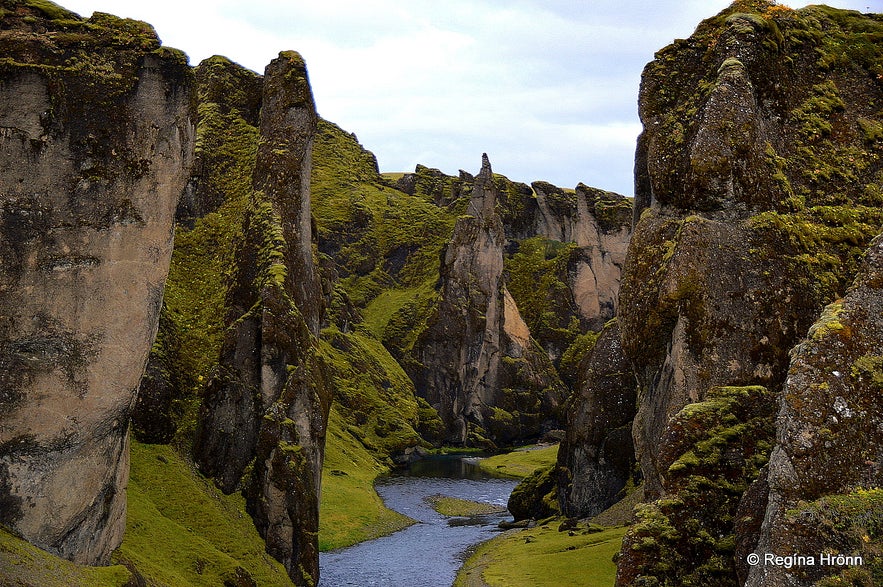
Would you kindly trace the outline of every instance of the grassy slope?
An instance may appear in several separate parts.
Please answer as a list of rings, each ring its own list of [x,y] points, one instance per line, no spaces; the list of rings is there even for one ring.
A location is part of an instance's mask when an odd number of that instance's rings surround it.
[[[121,587],[127,584],[132,575],[125,567],[119,565],[108,567],[87,567],[78,565],[52,555],[7,532],[0,527],[0,585],[13,585],[19,587]]]
[[[481,545],[466,562],[458,575],[455,587],[477,586],[534,587],[567,585],[591,587],[610,587],[615,581],[616,567],[612,560],[613,555],[619,551],[626,528],[612,528],[590,533],[583,528],[572,532],[557,532],[558,522],[550,520],[542,526],[530,529],[508,532]],[[540,448],[530,447],[480,460],[481,468],[490,472],[523,478],[538,470],[553,466],[557,460],[558,445]]]
[[[493,456],[479,461],[479,466],[484,470],[494,474],[498,474],[521,478],[526,477],[538,469],[553,466],[557,462],[558,444],[545,447],[526,447],[507,453]]]
[[[265,546],[244,507],[244,499],[238,494],[225,496],[199,474],[168,445],[145,445],[133,441],[127,528],[123,543],[116,556],[117,560],[131,562],[151,584],[177,586],[196,585],[215,586],[247,573],[260,585],[291,585],[282,565],[265,553]]]
[[[557,587],[561,585],[591,587],[611,587],[615,582],[616,567],[611,558],[619,551],[626,528],[613,528],[594,533],[577,532],[559,532],[554,523],[531,529],[507,533],[479,546],[475,554],[467,560],[454,585],[460,587],[485,584],[494,587]]]
[[[411,519],[387,508],[374,490],[373,483],[377,476],[387,471],[387,467],[374,457],[352,433],[348,424],[338,411],[339,407],[333,404],[329,418],[320,506],[319,549],[325,551],[343,547],[391,533],[414,523]]]

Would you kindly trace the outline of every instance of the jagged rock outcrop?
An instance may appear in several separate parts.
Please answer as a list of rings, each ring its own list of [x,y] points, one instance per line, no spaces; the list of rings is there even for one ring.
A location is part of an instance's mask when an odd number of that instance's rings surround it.
[[[563,515],[572,518],[592,517],[617,502],[632,477],[635,461],[631,432],[636,405],[636,384],[631,364],[622,352],[619,329],[615,320],[607,324],[600,334],[593,348],[580,365],[581,379],[577,388],[566,404],[566,435],[559,447],[558,466],[559,504]]]
[[[621,272],[624,264],[631,231],[632,208],[629,201],[620,195],[579,184],[574,191],[569,192],[544,182],[533,182],[537,209],[534,215],[534,233],[550,240],[576,244],[580,251],[569,263],[567,282],[579,316],[590,328],[597,330],[616,315]]]
[[[441,273],[441,297],[435,314],[415,347],[415,354],[420,365],[415,381],[418,393],[436,409],[448,428],[450,440],[458,443],[475,442],[469,436],[478,426],[495,441],[506,442],[539,434],[543,426],[551,421],[562,399],[562,389],[548,358],[531,340],[530,333],[503,281],[503,249],[505,238],[503,223],[497,209],[498,193],[486,154],[465,215],[459,218],[444,255]]]
[[[696,503],[676,464],[690,454],[667,449],[682,444],[684,406],[714,402],[722,422],[743,417],[740,401],[727,408],[709,394],[718,389],[765,389],[755,400],[772,407],[786,380],[790,350],[805,334],[823,306],[842,294],[854,277],[861,252],[883,223],[878,177],[881,167],[880,116],[873,104],[883,98],[877,76],[883,66],[883,55],[872,39],[882,25],[875,17],[818,6],[796,11],[764,1],[745,0],[703,22],[692,36],[661,50],[643,72],[639,110],[644,127],[636,154],[636,223],[623,272],[619,316],[624,351],[634,365],[640,388],[633,434],[648,497],[662,498],[638,525],[645,544],[671,539],[670,551],[688,551],[687,539],[699,531],[734,538],[738,498],[759,475],[770,446],[745,435],[745,427],[731,433],[744,440],[738,462],[702,460],[702,477],[709,480],[702,501],[721,513],[716,521],[667,509],[674,501]],[[643,569],[618,580],[622,586],[638,580],[678,583],[699,578],[711,584],[735,585],[735,538],[710,543],[705,555],[696,553],[688,566],[672,568],[640,566],[648,555],[627,539],[619,563],[621,569]],[[766,410],[758,404],[748,416],[760,430]],[[715,478],[735,475],[740,482],[716,483]],[[757,495],[749,491],[744,499],[758,504]]]
[[[183,54],[163,47],[150,25],[97,12],[87,21],[50,3],[2,2],[0,42],[0,256],[4,260],[0,272],[0,523],[29,541],[60,556],[85,564],[105,564],[121,541],[125,525],[129,415],[154,336],[171,253],[174,210],[189,173],[193,139],[190,71]]]
[[[194,452],[201,470],[214,478],[225,492],[243,488],[248,509],[267,544],[268,552],[283,563],[296,585],[314,584],[318,579],[318,504],[325,430],[331,400],[316,347],[322,304],[322,292],[313,260],[310,200],[311,147],[318,121],[304,63],[295,52],[283,52],[265,70],[260,121],[260,138],[253,176],[253,191],[245,219],[243,238],[236,251],[236,264],[228,294],[228,327],[216,373],[207,385]]]
[[[571,347],[581,333],[588,331],[598,332],[616,314],[621,272],[630,235],[632,210],[631,201],[620,195],[579,184],[575,190],[566,190],[544,182],[534,182],[528,197],[520,194],[517,185],[508,187],[509,196],[504,220],[509,238],[506,268],[509,275],[507,284],[535,338],[552,358],[565,382],[575,386],[574,371],[576,364]]]
[[[879,236],[868,249],[862,271],[845,297],[829,305],[794,352],[784,390],[780,397],[776,445],[770,458],[768,478],[768,504],[759,542],[753,552],[780,555],[805,554],[815,556],[814,564],[796,564],[790,568],[762,563],[751,568],[746,586],[813,586],[827,576],[838,577],[844,584],[871,585],[879,578],[883,565],[879,558],[883,543],[880,527],[883,517],[883,388],[883,236]],[[861,557],[862,565],[822,562],[822,554]]]

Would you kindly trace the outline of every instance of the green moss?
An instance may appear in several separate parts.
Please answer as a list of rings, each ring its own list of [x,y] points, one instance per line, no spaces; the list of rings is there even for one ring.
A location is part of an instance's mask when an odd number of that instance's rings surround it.
[[[191,465],[170,447],[161,445],[145,445],[133,441],[132,445],[126,533],[121,547],[115,555],[115,560],[133,565],[150,584],[216,586],[239,577],[249,576],[256,584],[291,585],[283,566],[265,552],[265,545],[245,510],[244,498],[238,494],[227,496],[220,493],[211,482],[197,474]]]
[[[568,283],[568,268],[575,255],[579,255],[579,247],[574,243],[564,243],[539,237],[534,237],[520,241],[517,252],[505,259],[505,269],[509,276],[506,286],[514,300],[533,337],[546,349],[555,348],[558,355],[572,345],[577,336],[585,332],[587,326],[580,322]]]
[[[450,517],[468,517],[486,514],[505,512],[505,509],[492,504],[462,499],[438,494],[426,498],[433,508],[442,515]]]
[[[506,453],[479,460],[479,467],[492,474],[521,478],[526,477],[539,469],[547,468],[557,463],[558,444],[547,446],[528,446]]]
[[[357,426],[361,432],[361,440],[379,459],[420,443],[420,438],[414,429],[418,422],[418,405],[415,397],[413,384],[399,365],[379,341],[361,332],[345,333],[330,328],[323,331],[320,347],[331,377],[335,401],[339,413],[353,426]]]
[[[79,565],[52,555],[11,534],[0,526],[0,584],[24,587],[123,587],[130,584],[133,575],[122,564],[108,567],[91,567]]]
[[[327,429],[319,521],[319,549],[324,551],[340,548],[391,533],[414,523],[411,519],[385,507],[373,487],[374,480],[390,469],[365,447],[359,436],[354,434],[336,406],[332,406]]]
[[[704,401],[688,405],[679,412],[669,425],[667,451],[680,455],[669,466],[666,476],[666,498],[637,507],[638,522],[629,530],[626,542],[629,552],[629,566],[645,577],[652,577],[660,584],[694,585],[711,584],[734,575],[733,556],[735,545],[734,531],[735,515],[743,494],[768,460],[775,434],[773,396],[764,387],[721,387],[710,390]]]
[[[867,381],[871,385],[879,389],[883,389],[883,356],[871,355],[868,354],[861,357],[854,362],[851,369],[851,374],[855,379]]]
[[[827,568],[828,575],[813,584],[819,587],[833,587],[845,585],[867,586],[878,585],[883,577],[883,488],[859,489],[847,494],[829,495],[812,502],[800,502],[795,509],[787,511],[783,520],[784,527],[816,537],[828,544],[837,544],[837,551],[827,550],[827,554],[854,556],[861,556],[864,564],[843,568],[832,566]]]
[[[586,587],[608,587],[614,583],[616,574],[616,565],[613,561],[615,554],[619,551],[625,528],[605,529],[598,532],[582,527],[562,533],[557,530],[559,520],[554,520],[536,528],[504,534],[478,547],[458,573],[455,586],[486,584],[493,587],[555,587],[577,583]]]
[[[833,299],[836,295],[844,293],[856,271],[863,252],[870,240],[878,234],[883,223],[883,210],[875,206],[853,205],[816,206],[792,213],[769,211],[754,216],[748,221],[748,225],[767,239],[779,243],[779,247],[786,259],[795,265],[795,274],[806,274],[812,276],[817,291],[822,299]]]
[[[39,11],[46,17],[53,20],[75,19],[79,16],[68,10],[49,0],[23,0],[21,4]]]

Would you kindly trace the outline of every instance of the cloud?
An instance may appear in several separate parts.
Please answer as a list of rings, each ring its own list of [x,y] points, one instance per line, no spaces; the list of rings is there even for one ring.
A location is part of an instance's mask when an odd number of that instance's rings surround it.
[[[728,0],[595,0],[589,3],[572,0],[446,0],[364,0],[358,3],[347,0],[190,0],[61,0],[67,7],[86,16],[97,9],[152,22],[166,44],[186,50],[193,63],[219,53],[259,72],[280,50],[295,49],[305,56],[320,115],[357,134],[365,146],[376,154],[383,170],[408,171],[418,162],[453,174],[462,167],[477,172],[481,153],[487,151],[496,170],[520,181],[543,179],[569,188],[581,182],[631,195],[635,139],[640,130],[637,114],[637,95],[641,71],[655,52],[676,38],[687,38],[702,19],[712,16],[730,4]],[[827,1],[831,5],[860,10],[879,9],[880,0]]]

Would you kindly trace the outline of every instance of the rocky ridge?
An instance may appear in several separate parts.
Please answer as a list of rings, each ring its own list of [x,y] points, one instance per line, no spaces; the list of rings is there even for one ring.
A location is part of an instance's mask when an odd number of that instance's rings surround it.
[[[465,215],[458,219],[451,239],[445,251],[441,272],[441,291],[438,309],[416,344],[420,371],[416,379],[417,392],[437,411],[447,426],[449,440],[464,445],[470,437],[470,424],[489,430],[493,437],[505,442],[521,436],[538,433],[545,421],[553,415],[562,401],[563,387],[548,373],[553,373],[548,357],[533,346],[529,331],[503,281],[503,248],[505,236],[502,220],[497,211],[498,194],[488,159],[485,154]]]

